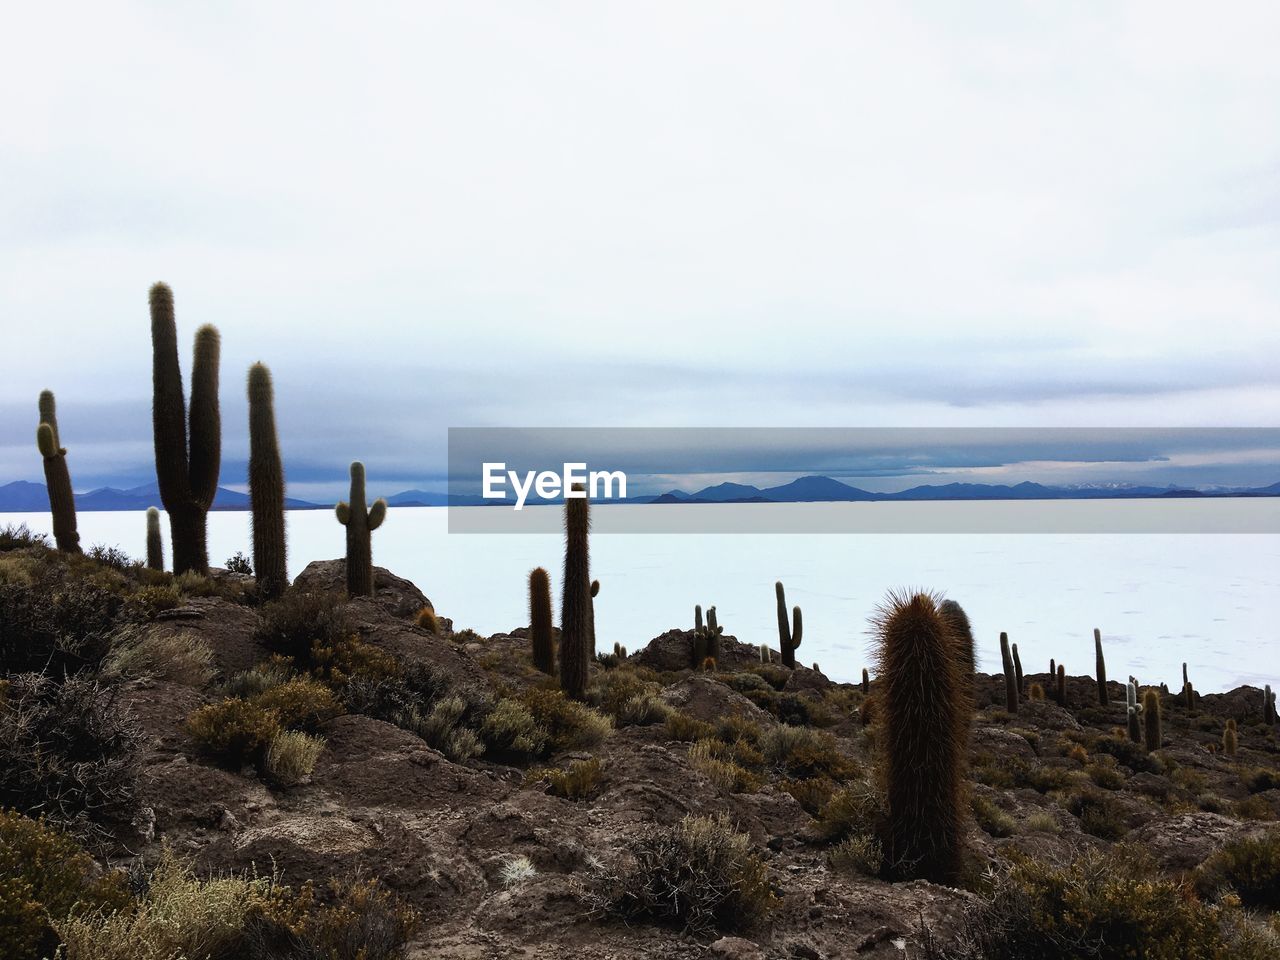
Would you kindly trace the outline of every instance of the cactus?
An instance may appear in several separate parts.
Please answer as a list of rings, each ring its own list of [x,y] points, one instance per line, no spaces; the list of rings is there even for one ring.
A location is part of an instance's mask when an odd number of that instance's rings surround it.
[[[600,580],[592,580],[590,586],[590,637],[589,656],[593,659],[596,655],[597,646],[596,643],[596,629],[594,611],[594,599],[598,596],[600,589]]]
[[[1143,694],[1143,738],[1145,749],[1150,753],[1160,749],[1162,742],[1161,719],[1161,707],[1159,694],[1155,690],[1149,689]]]
[[[337,518],[346,528],[346,576],[348,596],[373,596],[374,590],[371,544],[371,533],[380,527],[386,517],[387,507],[385,500],[379,498],[366,510],[366,477],[364,464],[355,460],[350,467],[350,502],[339,502],[335,508]]]
[[[1013,643],[1011,647],[1011,651],[1014,667],[1015,678],[1018,691],[1020,695],[1025,691],[1025,681],[1017,644]]]
[[[1052,683],[1056,675],[1056,663],[1054,658],[1051,657],[1049,667],[1049,679]]]
[[[1059,663],[1056,681],[1056,698],[1059,705],[1065,709],[1067,706],[1067,696],[1065,666]]]
[[[1228,719],[1223,734],[1223,752],[1229,756],[1235,756],[1238,748],[1238,738],[1237,725],[1235,719]]]
[[[795,650],[800,646],[802,633],[801,612],[798,606],[794,608],[794,630],[788,617],[784,586],[781,581],[776,581],[775,588],[777,607],[777,615],[781,661],[784,666],[795,669]]]
[[[530,628],[533,664],[535,668],[547,675],[555,675],[555,665],[550,585],[548,572],[541,566],[530,572],[529,580]]]
[[[417,626],[434,635],[440,635],[440,627],[439,620],[432,606],[426,604],[417,612],[416,619]]]
[[[1277,722],[1276,699],[1269,683],[1264,690],[1264,723],[1268,725],[1273,725]]]
[[[288,585],[284,502],[285,482],[275,423],[273,383],[269,369],[261,363],[255,363],[249,370],[247,381],[250,450],[248,476],[252,515],[253,566],[259,592],[266,599],[278,597]]]
[[[164,571],[163,550],[159,511],[154,505],[146,510],[146,543],[147,565],[151,570]]]
[[[761,643],[759,647],[760,662],[763,664],[767,664],[771,663],[771,659],[770,650],[766,643]]]
[[[1136,744],[1142,742],[1142,733],[1137,708],[1134,706],[1127,706],[1127,722],[1128,734],[1130,741]]]
[[[1002,665],[1006,690],[1006,710],[1011,714],[1017,714],[1019,703],[1019,691],[1007,633],[1001,632],[1000,639]]]
[[[948,599],[941,604],[940,612],[957,642],[957,652],[962,671],[966,674],[966,678],[971,682],[976,668],[976,657],[974,641],[971,625],[966,613],[956,601]]]
[[[702,609],[700,605],[695,605],[695,634],[700,632],[704,629],[703,614]]]
[[[1094,631],[1096,672],[1099,702],[1101,706],[1108,706],[1109,700],[1104,653],[1102,645],[1100,630],[1096,627]]]
[[[589,570],[589,505],[582,484],[575,484],[573,490],[578,496],[566,496],[564,515],[566,533],[562,598],[560,658],[560,687],[568,697],[581,700],[586,692],[593,637],[591,591],[591,580]]]
[[[1187,664],[1183,661],[1182,666],[1182,686],[1181,690],[1184,708],[1188,715],[1191,715],[1194,704],[1193,694],[1188,676]]]
[[[161,499],[169,516],[174,573],[194,572],[207,575],[208,567],[206,519],[217,490],[221,450],[218,380],[220,341],[217,328],[205,324],[196,332],[189,415],[186,407],[179,361],[172,292],[166,284],[158,283],[151,288],[149,298],[153,352],[153,431],[157,476]]]
[[[40,420],[37,430],[37,447],[42,457],[55,541],[58,550],[69,553],[82,553],[77,526],[75,501],[65,450],[61,445],[56,416],[56,405],[53,392],[46,390],[39,395],[38,405]]]
[[[1044,688],[1038,683],[1032,683],[1028,691],[1028,699],[1033,702],[1045,700]]]
[[[862,669],[861,686],[861,691],[864,696],[869,694],[869,683],[870,685],[869,671],[865,668]]]
[[[954,883],[960,866],[966,804],[963,797],[968,721],[972,709],[953,638],[933,596],[920,593],[910,596],[891,594],[876,616],[881,736],[882,779],[886,789],[887,810],[885,864],[890,878],[921,878],[940,883]]]

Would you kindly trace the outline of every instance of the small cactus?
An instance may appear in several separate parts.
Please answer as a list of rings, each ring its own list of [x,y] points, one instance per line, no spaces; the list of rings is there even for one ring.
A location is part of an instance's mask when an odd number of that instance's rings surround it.
[[[695,628],[692,644],[692,665],[694,669],[701,669],[707,659],[718,660],[720,640],[724,630],[718,625],[715,606],[709,607],[706,612],[706,625],[702,624],[702,609],[699,605],[695,610]]]
[[[588,681],[593,639],[591,580],[589,570],[589,531],[590,521],[588,500],[581,485],[575,485],[573,492],[581,495],[565,497],[564,519],[566,531],[562,593],[560,660],[560,687],[567,696],[580,700],[584,697]]]
[[[861,691],[864,696],[869,694],[869,685],[870,683],[869,672],[867,668],[862,668],[861,687]]]
[[[1106,669],[1100,630],[1096,627],[1094,631],[1096,669],[1099,703],[1103,706],[1109,705],[1109,697],[1107,685]]]
[[[56,416],[55,398],[51,391],[45,390],[39,395],[38,404],[40,420],[37,430],[37,447],[42,457],[47,493],[50,505],[53,533],[58,550],[69,553],[81,553],[77,524],[75,500],[66,457],[66,450],[61,445]]]
[[[1235,719],[1228,719],[1223,735],[1223,752],[1229,756],[1235,756],[1238,748],[1238,738],[1237,725]]]
[[[801,609],[797,606],[793,609],[794,627],[788,617],[784,586],[781,581],[776,581],[775,588],[781,660],[782,664],[790,669],[796,667],[795,650],[801,645],[802,631]]]
[[[387,507],[386,501],[379,498],[366,510],[365,468],[363,463],[354,460],[350,467],[351,486],[350,493],[350,502],[339,502],[335,508],[337,519],[346,529],[346,578],[348,595],[352,597],[374,595],[371,543],[371,533],[380,527],[386,517]]]
[[[1025,681],[1017,644],[1013,643],[1011,646],[1011,651],[1014,667],[1015,678],[1019,694],[1021,695],[1025,689]]]
[[[1142,742],[1142,734],[1138,712],[1136,706],[1127,706],[1127,730],[1130,741],[1136,744]]]
[[[216,495],[221,455],[220,415],[218,395],[220,340],[217,328],[207,324],[198,329],[195,339],[189,411],[182,384],[172,290],[166,284],[157,283],[150,289],[149,300],[153,353],[153,429],[156,469],[161,499],[170,519],[173,572],[208,574],[207,514]]]
[[[1189,679],[1187,666],[1186,662],[1182,662],[1182,687],[1181,689],[1184,709],[1188,715],[1191,715],[1194,707],[1194,694]]]
[[[530,572],[529,580],[530,628],[533,666],[546,675],[555,675],[553,630],[549,575],[545,568],[539,567]]]
[[[255,363],[249,370],[247,381],[250,450],[248,472],[252,517],[253,568],[258,589],[262,597],[269,599],[280,596],[288,586],[285,519],[285,481],[275,422],[273,384],[269,369],[263,363]]]
[[[1264,690],[1264,722],[1268,725],[1274,725],[1277,721],[1276,698],[1269,683]]]
[[[1044,688],[1038,683],[1032,683],[1028,691],[1028,700],[1035,702],[1043,701],[1045,698]]]
[[[769,647],[766,643],[761,643],[759,647],[760,662],[763,664],[767,664],[771,663],[771,655]]]
[[[1143,740],[1145,748],[1149,753],[1159,750],[1162,744],[1161,715],[1160,695],[1154,690],[1149,689],[1143,694]]]
[[[146,543],[147,565],[151,570],[164,571],[164,562],[159,510],[154,505],[146,510]]]
[[[1001,632],[1000,639],[1002,665],[1006,690],[1006,711],[1012,715],[1018,713],[1019,699],[1019,692],[1007,633]]]
[[[425,630],[434,635],[440,635],[440,627],[437,615],[432,607],[428,605],[422,607],[419,611],[416,617],[417,626]]]
[[[1059,664],[1056,683],[1056,696],[1059,706],[1064,708],[1068,707],[1065,669],[1065,665]]]

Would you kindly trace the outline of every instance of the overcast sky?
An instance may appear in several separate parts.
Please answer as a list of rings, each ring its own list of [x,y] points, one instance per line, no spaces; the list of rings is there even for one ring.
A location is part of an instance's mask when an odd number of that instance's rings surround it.
[[[998,3],[588,3],[22,4],[7,10],[0,48],[0,294],[5,376],[0,381],[0,480],[41,478],[33,440],[37,391],[55,388],[76,488],[150,479],[148,285],[161,278],[174,286],[185,365],[195,327],[213,321],[223,331],[224,485],[241,486],[246,449],[243,373],[258,358],[273,367],[286,468],[297,496],[331,496],[345,485],[345,463],[364,458],[377,489],[429,486],[443,475],[446,428],[477,425],[600,426],[1272,426],[1280,423],[1280,4],[1158,2]]]

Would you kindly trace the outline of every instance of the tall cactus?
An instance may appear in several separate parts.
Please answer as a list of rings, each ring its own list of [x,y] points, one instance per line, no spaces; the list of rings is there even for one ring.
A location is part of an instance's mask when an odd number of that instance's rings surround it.
[[[590,588],[590,609],[591,613],[590,622],[591,626],[589,655],[593,660],[597,654],[596,629],[594,609],[594,600],[599,595],[600,589],[600,581],[597,579],[591,581]]]
[[[966,612],[956,601],[949,599],[942,602],[939,610],[957,643],[957,654],[962,671],[966,674],[966,680],[971,683],[976,669],[976,655],[972,628]]]
[[[1025,691],[1025,681],[1017,644],[1013,642],[1011,650],[1017,687],[1020,697]]]
[[[1056,698],[1059,705],[1064,708],[1068,707],[1067,698],[1067,694],[1065,668],[1064,664],[1059,664],[1056,682]]]
[[[780,580],[775,585],[777,608],[777,615],[781,660],[784,666],[795,669],[795,650],[801,645],[802,631],[801,611],[798,606],[794,608],[794,629],[788,615],[784,586]]]
[[[387,507],[386,501],[379,498],[366,510],[366,479],[364,463],[355,460],[350,467],[350,502],[339,502],[335,509],[338,521],[346,527],[346,577],[348,596],[373,596],[374,590],[372,564],[371,533],[380,527],[386,517]]]
[[[37,447],[42,457],[55,541],[60,552],[81,553],[77,525],[75,500],[66,459],[66,450],[61,446],[56,415],[56,403],[52,391],[45,390],[39,395],[38,404],[40,420],[37,430]]]
[[[1002,665],[1006,691],[1006,711],[1012,715],[1018,713],[1019,699],[1019,691],[1007,633],[1001,632],[1000,639]]]
[[[1126,711],[1129,739],[1135,743],[1141,742],[1141,732],[1138,714],[1137,683],[1132,679],[1126,685]]]
[[[891,594],[875,617],[878,646],[879,719],[883,719],[881,741],[882,778],[887,792],[886,871],[891,879],[920,878],[943,883],[953,883],[960,868],[965,804],[963,792],[968,720],[972,709],[956,652],[956,645],[932,595],[920,593],[909,596]]]
[[[146,542],[147,564],[148,568],[158,571],[164,571],[164,562],[159,510],[151,505],[146,512]]]
[[[1160,697],[1157,691],[1149,689],[1143,694],[1143,736],[1145,748],[1149,753],[1159,750],[1162,744],[1161,715]]]
[[[278,597],[288,587],[284,500],[285,482],[278,441],[274,412],[274,393],[270,370],[263,363],[255,363],[249,370],[247,383],[250,449],[248,475],[252,512],[252,528],[254,572],[260,594],[267,599]]]
[[[566,695],[579,700],[584,697],[589,677],[592,634],[592,608],[590,590],[589,532],[590,520],[588,499],[581,484],[575,484],[573,490],[578,496],[565,496],[565,546],[562,594],[560,659],[560,686]]]
[[[869,694],[869,685],[870,683],[869,672],[867,668],[862,668],[861,685],[861,691],[864,696]]]
[[[539,567],[530,572],[529,580],[530,627],[533,663],[536,669],[548,675],[554,675],[555,671],[552,614],[549,575],[545,568]]]
[[[1099,703],[1103,706],[1107,706],[1109,702],[1105,661],[1100,631],[1095,627],[1094,632],[1096,669]]]
[[[220,340],[217,328],[205,324],[196,333],[193,362],[190,410],[188,417],[179,362],[172,290],[165,283],[154,284],[149,293],[153,352],[153,428],[157,475],[161,497],[170,520],[174,573],[208,573],[206,518],[216,493],[221,453],[220,418],[218,391]]]
[[[1273,725],[1277,722],[1276,699],[1269,684],[1264,688],[1264,724]]]

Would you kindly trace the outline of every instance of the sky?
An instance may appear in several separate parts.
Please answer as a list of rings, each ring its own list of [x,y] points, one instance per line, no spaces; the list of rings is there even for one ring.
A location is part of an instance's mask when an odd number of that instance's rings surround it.
[[[274,370],[282,447],[292,495],[322,499],[342,492],[349,460],[364,459],[375,491],[441,487],[450,426],[1024,427],[1271,427],[1280,421],[1280,57],[1280,4],[1247,1],[1216,8],[1185,2],[984,3],[593,3],[427,3],[25,4],[8,11],[0,45],[0,307],[7,361],[0,385],[0,481],[41,478],[33,440],[37,391],[54,388],[76,489],[152,480],[147,287],[160,279],[174,287],[185,364],[196,327],[212,321],[223,336],[224,485],[242,488],[247,450],[244,371],[259,359]]]

